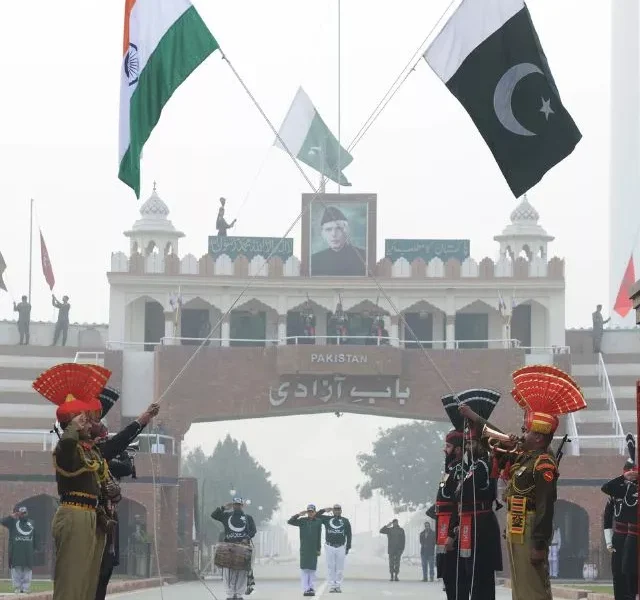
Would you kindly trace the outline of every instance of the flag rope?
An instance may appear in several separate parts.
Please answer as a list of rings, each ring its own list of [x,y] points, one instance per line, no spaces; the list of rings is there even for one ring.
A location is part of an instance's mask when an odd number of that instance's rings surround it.
[[[318,197],[328,178],[323,174],[320,187],[316,188],[302,168],[255,97],[221,48],[220,49],[223,58],[267,124],[314,193],[309,203],[297,216],[255,274],[250,279],[216,324],[188,359],[178,373],[156,400],[159,405],[210,339],[217,328],[236,306],[252,285],[254,279],[258,277],[270,259],[279,249],[286,238]],[[412,337],[442,382],[454,396],[457,396],[450,383],[446,378],[395,304],[365,261],[363,257],[359,256],[366,269],[369,276],[375,283],[378,289]],[[416,63],[404,77],[397,88],[389,95],[396,83],[401,79],[406,67],[401,72],[348,147],[349,152],[359,143],[406,80],[409,74],[415,69]],[[164,598],[162,577],[157,540],[157,495],[154,490],[153,499],[153,513],[154,544],[156,563],[160,585],[160,597]],[[457,0],[452,0],[447,8],[438,20],[409,62],[409,65],[414,62],[417,55],[450,9]],[[152,453],[149,453],[150,460],[153,490],[157,489],[157,478]],[[217,595],[202,581],[214,600]],[[326,204],[321,199],[320,201],[326,209]]]
[[[399,90],[405,82],[411,73],[413,73],[422,59],[423,49],[439,25],[450,11],[451,7],[457,2],[462,2],[462,0],[451,0],[451,1],[407,63],[378,103],[356,135],[347,150],[350,151],[357,145]]]

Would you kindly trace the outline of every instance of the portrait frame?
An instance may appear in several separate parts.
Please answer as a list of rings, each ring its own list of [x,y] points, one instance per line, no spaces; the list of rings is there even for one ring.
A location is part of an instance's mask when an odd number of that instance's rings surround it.
[[[366,277],[371,269],[376,266],[376,249],[377,195],[364,193],[342,194],[333,193],[325,194],[309,194],[302,194],[301,274],[310,277]],[[317,270],[314,274],[312,256],[317,253],[321,245],[322,236],[320,224],[320,220],[325,210],[330,207],[337,208],[353,221],[350,225],[351,234],[350,240],[363,257],[366,263],[359,272],[335,274]],[[360,266],[363,261],[359,260]]]

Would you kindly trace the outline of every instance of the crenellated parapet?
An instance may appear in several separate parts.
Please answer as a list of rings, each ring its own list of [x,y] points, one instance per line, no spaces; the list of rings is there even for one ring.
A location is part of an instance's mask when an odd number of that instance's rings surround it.
[[[152,253],[146,256],[136,252],[128,256],[123,252],[114,252],[111,258],[111,273],[129,273],[133,275],[196,276],[209,277],[234,277],[238,278],[257,277],[282,278],[301,277],[301,261],[293,255],[284,261],[279,257],[273,257],[266,261],[264,257],[257,255],[250,260],[241,254],[233,260],[225,254],[219,256],[214,260],[208,253],[199,258],[190,253],[180,258],[175,254]],[[461,263],[456,259],[450,259],[445,262],[436,257],[427,263],[419,257],[411,262],[402,257],[393,262],[385,257],[375,265],[375,277],[383,279],[436,279],[453,280],[477,278],[482,280],[511,278],[516,279],[544,278],[556,280],[564,280],[564,260],[557,257],[547,260],[539,256],[530,260],[521,256],[513,260],[506,255],[495,261],[488,257],[478,261],[470,257]]]

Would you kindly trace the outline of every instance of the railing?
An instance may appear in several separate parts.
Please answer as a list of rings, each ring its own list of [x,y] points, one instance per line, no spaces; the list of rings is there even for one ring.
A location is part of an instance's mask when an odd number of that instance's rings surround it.
[[[56,435],[49,431],[37,429],[0,429],[0,443],[23,444],[36,444],[41,445],[42,451],[52,451],[56,446],[58,439]]]
[[[355,341],[364,342],[355,345],[383,345],[408,348],[423,346],[428,349],[455,349],[492,347],[502,349],[522,348],[520,341],[516,339],[455,340],[403,340],[394,337],[362,336],[347,335],[343,336],[328,335],[300,336],[287,336],[279,339],[271,338],[260,339],[250,338],[227,338],[213,337],[209,338],[173,337],[168,336],[161,338],[160,345],[179,345],[185,342],[197,345],[204,343],[218,345],[228,345],[232,343],[252,344],[269,346],[293,344],[291,345],[315,344],[319,341],[325,342],[324,346],[328,340],[333,345],[353,345]],[[553,353],[553,348],[546,348],[547,353]],[[112,342],[107,342],[107,346],[111,346]],[[542,347],[535,350],[541,351]]]
[[[38,445],[42,451],[52,451],[55,447],[58,441],[58,436],[48,430],[34,429],[0,429],[0,446],[4,444],[27,445]],[[169,435],[149,432],[151,433],[142,433],[138,436],[139,446],[139,452],[145,453],[162,454],[177,454],[177,446],[175,438]]]
[[[102,351],[91,352],[87,351],[77,351],[74,360],[75,363],[87,363],[104,364],[104,352]]]
[[[568,413],[568,430],[569,438],[571,441],[570,451],[570,455],[576,456],[580,456],[580,437],[578,433],[577,425],[574,413]]]
[[[616,403],[603,358],[602,353],[598,353],[598,379],[602,386],[602,390],[605,395],[612,422],[615,437],[621,440],[618,449],[621,455],[625,453],[624,435],[624,431]]]

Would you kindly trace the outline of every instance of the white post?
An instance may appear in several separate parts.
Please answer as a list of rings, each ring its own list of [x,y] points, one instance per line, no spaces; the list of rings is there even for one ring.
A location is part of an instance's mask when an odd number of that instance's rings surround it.
[[[287,328],[286,319],[286,315],[278,315],[278,345],[286,345]]]
[[[455,349],[455,315],[446,315],[446,349]]]
[[[230,319],[227,315],[223,320],[221,326],[221,346],[226,347],[230,347]]]

